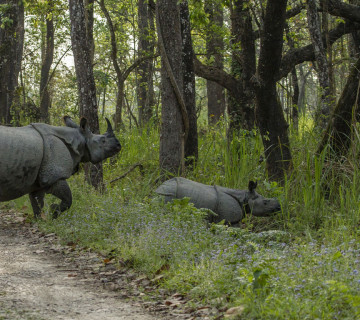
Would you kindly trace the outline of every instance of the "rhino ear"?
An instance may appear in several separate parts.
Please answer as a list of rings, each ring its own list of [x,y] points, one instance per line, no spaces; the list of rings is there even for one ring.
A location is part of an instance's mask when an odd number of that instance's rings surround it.
[[[81,129],[86,130],[87,126],[87,119],[83,117],[82,117],[80,121],[80,125]]]
[[[252,192],[256,189],[257,185],[257,182],[251,181],[249,181],[249,183],[248,188],[250,192]]]
[[[75,128],[79,128],[79,126],[70,118],[72,117],[66,116],[65,115],[63,119],[65,124],[68,127]]]

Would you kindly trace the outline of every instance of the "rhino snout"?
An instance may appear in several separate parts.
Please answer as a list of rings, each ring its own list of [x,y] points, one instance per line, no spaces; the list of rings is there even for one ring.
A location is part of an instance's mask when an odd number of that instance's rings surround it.
[[[251,212],[254,216],[268,216],[274,213],[281,211],[281,206],[278,200],[276,199],[258,199],[254,201],[253,202],[249,201]]]
[[[119,152],[120,151],[122,147],[119,141],[117,141],[115,146],[116,152]]]

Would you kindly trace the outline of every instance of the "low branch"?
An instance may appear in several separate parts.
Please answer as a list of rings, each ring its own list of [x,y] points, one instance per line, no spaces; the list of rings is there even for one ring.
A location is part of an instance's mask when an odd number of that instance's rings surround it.
[[[234,96],[238,96],[240,93],[240,89],[242,85],[240,81],[223,70],[212,66],[208,66],[203,64],[194,56],[194,62],[195,74],[198,76],[217,83],[232,92]]]
[[[112,184],[118,181],[119,180],[123,179],[125,177],[134,170],[135,170],[138,166],[140,171],[142,174],[143,169],[143,165],[141,163],[137,163],[133,165],[125,172],[125,173],[118,177],[110,181],[109,183]]]
[[[328,12],[329,14],[347,19],[353,22],[357,22],[360,23],[360,6],[355,5],[336,0],[321,0],[320,3],[320,10],[323,11]]]
[[[137,128],[139,128],[139,125],[137,120],[131,109],[129,102],[125,94],[124,97],[125,103],[128,109],[130,116],[134,121]]]
[[[315,60],[315,56],[314,49],[312,44],[306,46],[296,49],[289,50],[288,53],[283,56],[279,73],[276,77],[278,81],[279,80],[286,76],[295,66],[302,63],[306,61],[311,61]],[[348,23],[339,23],[338,26],[333,29],[329,31],[329,45],[332,45],[333,43],[344,35],[360,29],[360,24]],[[322,33],[322,39],[325,50],[327,48],[328,44],[325,38],[325,33]]]
[[[156,54],[146,55],[142,56],[137,58],[123,73],[123,79],[126,80],[130,73],[136,68],[143,62],[149,59],[153,59],[158,57],[161,54],[157,53],[154,53]]]

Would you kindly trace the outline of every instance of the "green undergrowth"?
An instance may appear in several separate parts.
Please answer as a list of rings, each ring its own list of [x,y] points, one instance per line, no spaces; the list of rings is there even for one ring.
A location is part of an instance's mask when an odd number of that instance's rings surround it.
[[[360,317],[360,248],[359,243],[360,205],[360,173],[356,162],[348,158],[340,163],[325,162],[325,155],[315,156],[317,137],[305,130],[291,136],[294,161],[294,168],[283,186],[266,179],[261,139],[256,132],[242,132],[228,145],[224,128],[220,126],[200,132],[199,162],[194,170],[186,173],[186,177],[204,183],[221,185],[234,188],[245,189],[249,180],[258,180],[258,192],[268,197],[278,197],[282,206],[282,212],[275,216],[267,218],[244,217],[240,228],[232,228],[222,224],[208,224],[206,218],[211,212],[196,209],[185,199],[166,204],[152,192],[159,183],[158,156],[158,133],[152,129],[124,134],[121,138],[123,149],[118,158],[105,161],[104,168],[106,191],[101,195],[86,185],[81,173],[69,179],[74,199],[73,207],[55,220],[47,219],[38,223],[45,232],[56,232],[65,243],[69,242],[101,252],[115,260],[124,262],[151,277],[163,274],[161,286],[185,294],[194,299],[224,309],[240,305],[242,312],[238,319],[354,319]],[[143,165],[124,175],[133,165],[139,163]],[[47,197],[45,212],[53,199]],[[19,199],[20,206],[26,207],[26,200]]]

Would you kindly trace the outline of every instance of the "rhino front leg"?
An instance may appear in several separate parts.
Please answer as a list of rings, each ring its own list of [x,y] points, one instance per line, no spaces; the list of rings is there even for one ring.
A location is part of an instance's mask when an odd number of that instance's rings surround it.
[[[59,180],[53,185],[51,187],[48,192],[48,193],[53,195],[61,200],[60,204],[53,204],[51,205],[51,209],[53,213],[53,219],[57,218],[60,213],[70,208],[72,203],[72,196],[71,191],[66,180]]]
[[[44,206],[44,201],[45,191],[42,190],[40,191],[33,192],[29,194],[30,201],[33,209],[34,216],[35,218],[39,218],[42,210]]]

